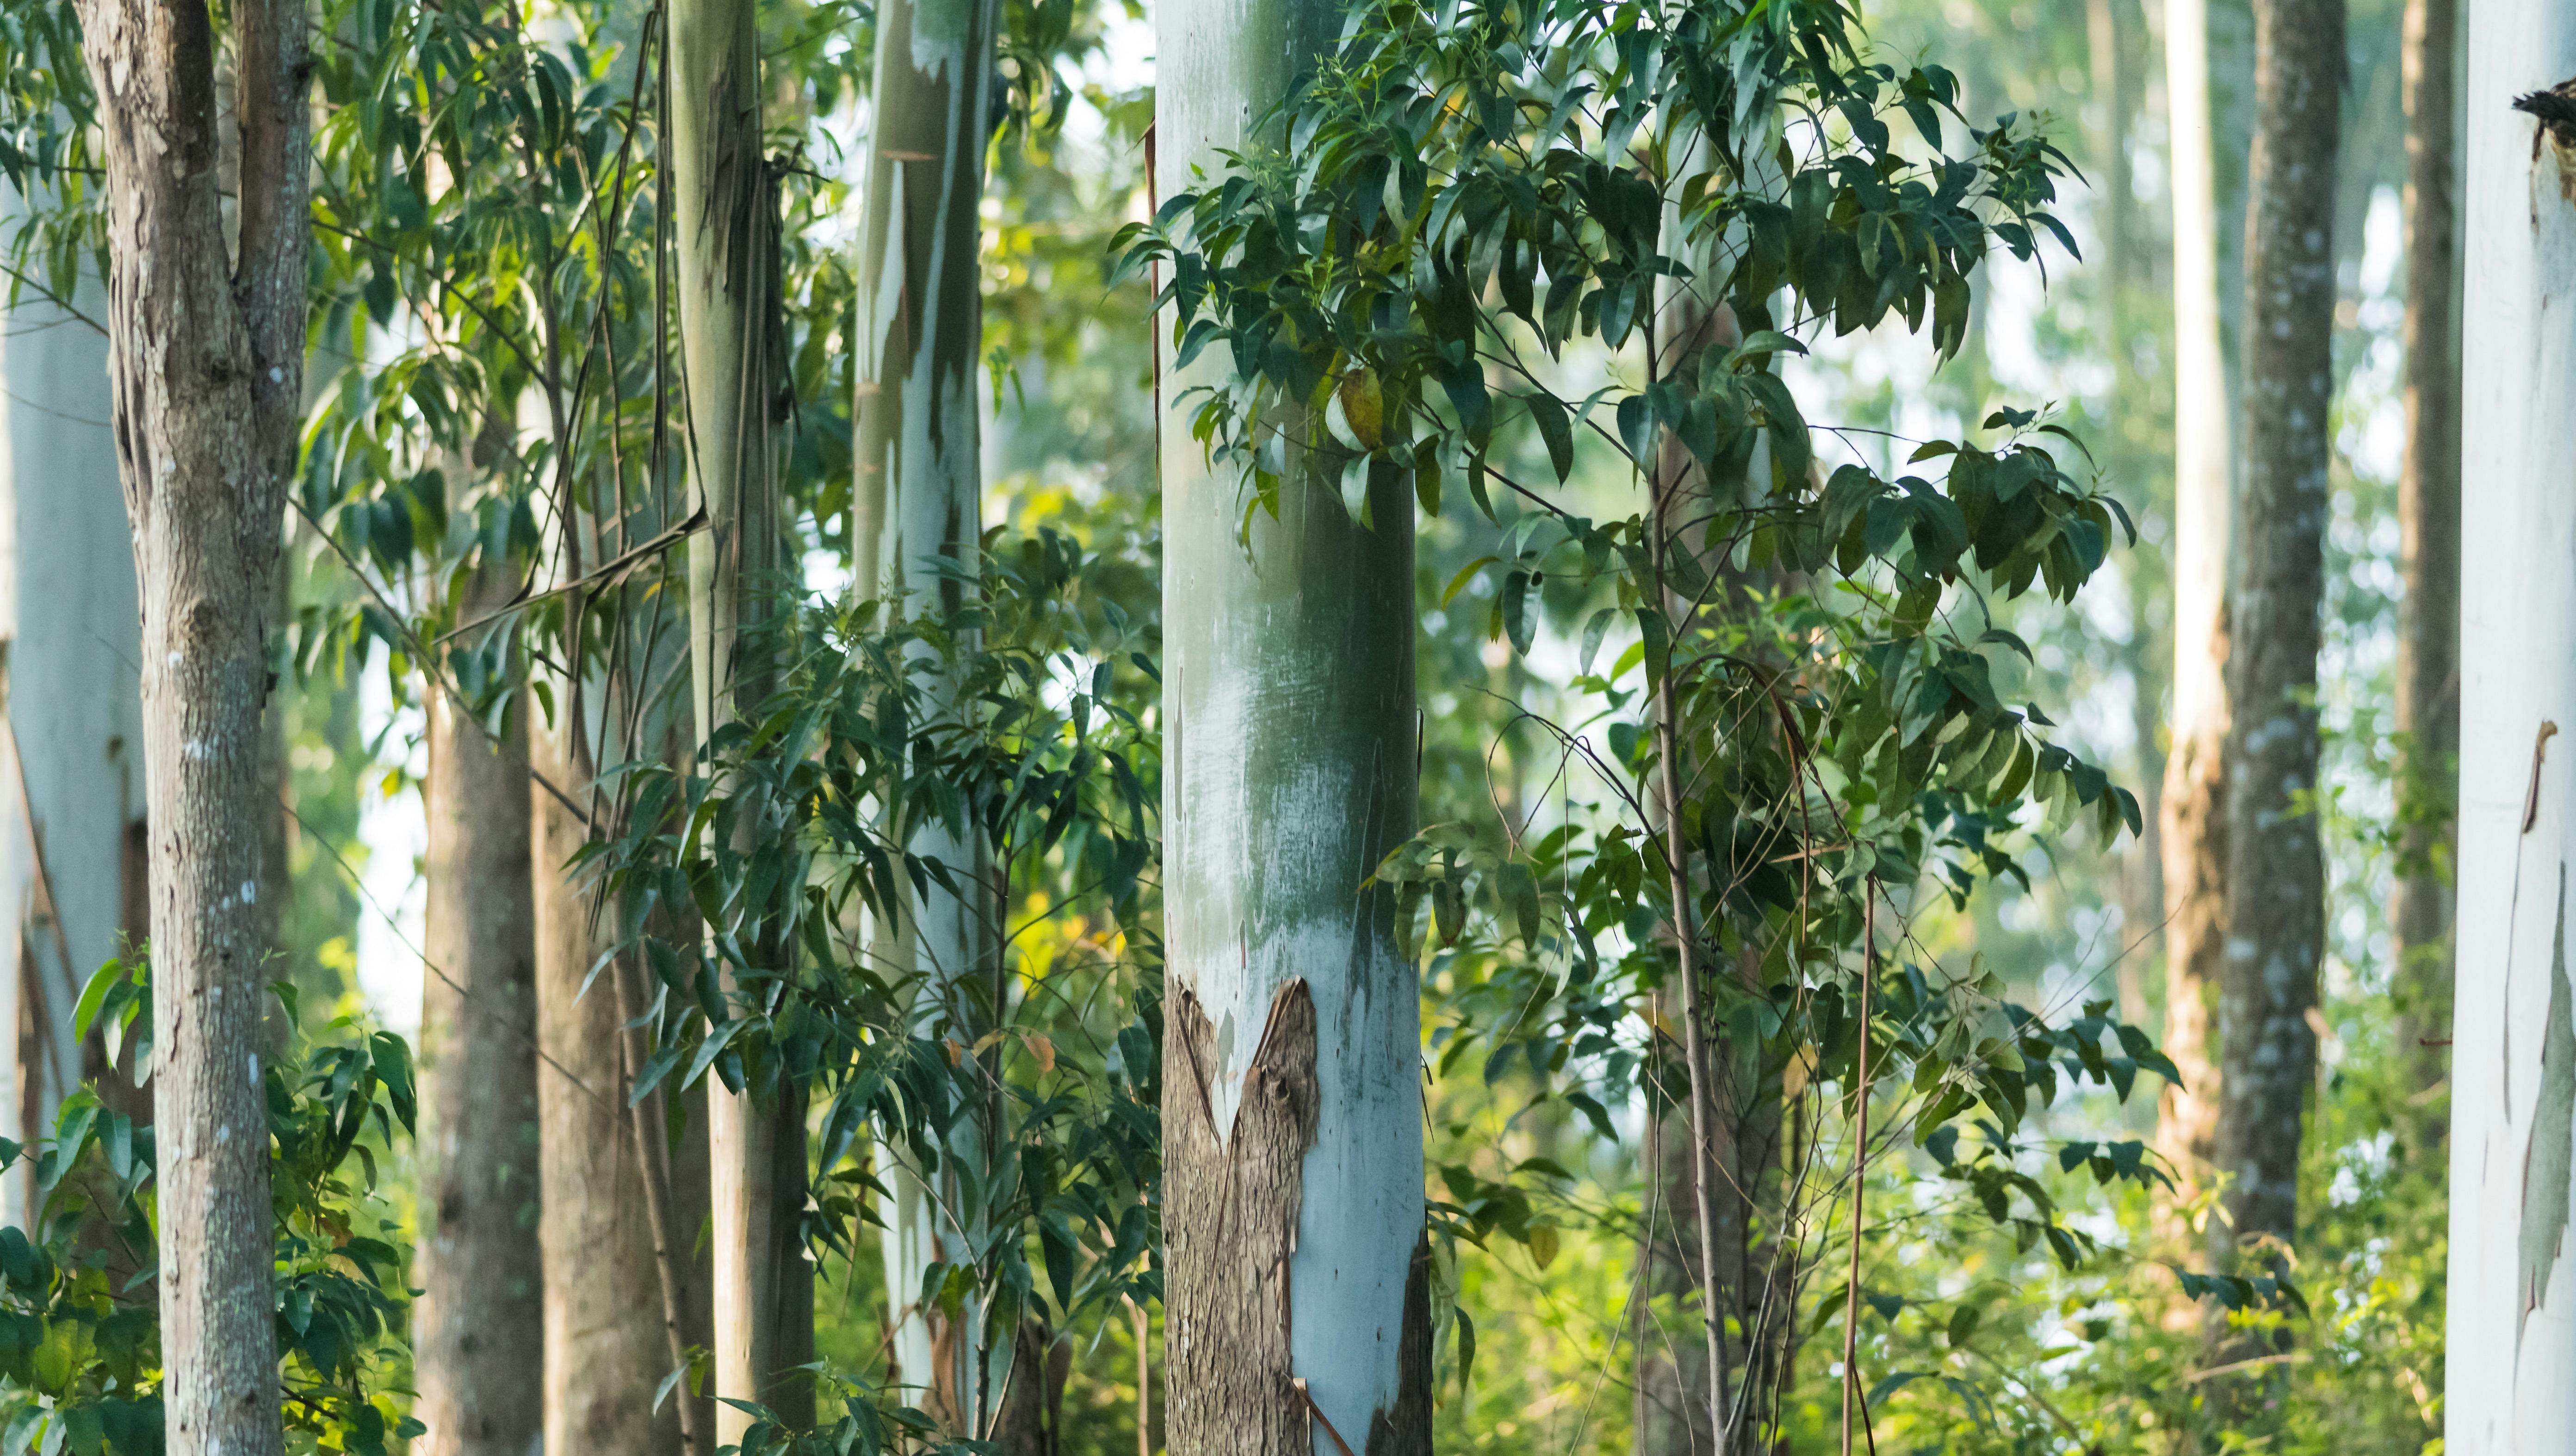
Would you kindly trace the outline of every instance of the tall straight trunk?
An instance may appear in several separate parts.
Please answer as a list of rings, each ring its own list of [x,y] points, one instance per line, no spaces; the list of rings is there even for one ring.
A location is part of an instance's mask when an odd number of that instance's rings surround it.
[[[2295,1234],[2301,1119],[2315,1064],[2314,1008],[2324,928],[2324,866],[2317,813],[2303,797],[2315,787],[2319,742],[2314,693],[2321,628],[2324,532],[2329,508],[2331,367],[2335,282],[2331,242],[2345,26],[2343,0],[2263,0],[2256,8],[2257,120],[2250,179],[2245,398],[2247,460],[2243,555],[2234,595],[2233,718],[2225,799],[2227,942],[2221,965],[2217,1023],[2222,1094],[2212,1153],[2229,1219],[2210,1221],[2212,1261],[2228,1268],[2249,1239],[2290,1239]]]
[[[999,17],[994,0],[888,0],[878,11],[875,110],[861,238],[859,380],[854,404],[856,476],[850,530],[855,579],[901,613],[943,615],[962,607],[979,546],[981,475],[977,398],[982,324],[978,261],[985,150]],[[952,1176],[935,1186],[892,1157],[881,1157],[886,1184],[884,1252],[894,1380],[919,1390],[923,1408],[976,1437],[996,1418],[990,1403],[1010,1384],[1009,1352],[981,1349],[979,1317],[952,1332],[940,1310],[921,1308],[918,1294],[930,1263],[972,1261],[983,1223]],[[996,894],[951,895],[935,885],[877,930],[874,951],[886,975],[911,980],[922,1025],[946,1021],[974,1043],[977,997],[962,992],[969,977],[998,978],[1000,902]],[[987,885],[993,868],[975,840],[935,823],[890,826],[914,852],[950,864],[965,885]],[[988,1111],[947,1131],[948,1153],[973,1165],[985,1163],[997,1132]],[[933,663],[926,681],[934,716],[959,711],[954,674]],[[1002,1011],[1007,988],[996,979],[982,1005]]]
[[[2100,338],[2111,367],[2110,431],[2114,462],[2135,461],[2132,428],[2142,412],[2132,336],[2139,232],[2129,147],[2139,90],[2137,13],[2128,0],[2087,0],[2087,33],[2092,89],[2103,119],[2093,138],[2093,165],[2098,181],[2094,266]],[[2121,563],[2130,593],[2131,625],[2126,664],[2133,684],[2134,775],[2138,792],[2148,800],[2144,831],[2120,867],[2123,936],[2115,977],[2122,1018],[2143,1023],[2149,1011],[2145,977],[2160,947],[2164,907],[2160,786],[2164,771],[2161,661],[2165,654],[2151,626],[2150,606],[2162,585],[2134,552]],[[2141,475],[2131,489],[2147,484]]]
[[[779,516],[767,426],[773,388],[775,211],[761,131],[755,0],[680,0],[672,6],[668,101],[690,477],[710,526],[691,542],[689,564],[691,660],[698,743],[769,695],[774,678],[745,648],[744,633],[780,602]],[[737,1091],[709,1084],[715,1388],[721,1401],[760,1402],[797,1427],[812,1423],[812,1378],[799,1370],[813,1359],[813,1276],[800,1239],[807,1178],[803,1096],[774,1065]],[[786,948],[761,943],[764,976],[734,979],[730,989],[746,1011],[774,1009]],[[742,1407],[719,1403],[715,1439],[738,1443],[753,1418]]]
[[[120,933],[145,934],[133,915],[145,887],[138,841],[143,829],[138,617],[131,536],[117,484],[105,337],[67,313],[27,296],[0,325],[0,625],[0,867],[0,1046],[18,1049],[16,1074],[0,1081],[0,1132],[29,1145],[50,1128],[62,1097],[92,1077],[113,1106],[148,1116],[148,1099],[104,1061],[99,1037],[80,1045],[73,1035],[73,1008],[90,973],[119,951]],[[0,1221],[28,1228],[34,1202],[32,1160],[0,1192]],[[95,316],[104,291],[86,287],[75,305]]]
[[[2224,755],[2231,715],[2227,679],[2230,639],[2227,587],[2233,512],[2233,469],[2222,335],[2208,10],[2206,0],[2165,0],[2175,326],[2175,494],[2170,574],[2173,608],[2171,727],[2160,803],[2167,977],[2163,1048],[2182,1076],[2161,1093],[2158,1151],[2188,1180],[2206,1176],[2220,1088],[2210,1049],[2210,1000],[2224,947],[2224,879],[2228,848],[2221,809]]]
[[[1163,420],[1167,752],[1164,788],[1168,1005],[1164,1066],[1167,1436],[1175,1456],[1283,1456],[1349,1448],[1366,1456],[1418,1456],[1429,1451],[1429,1349],[1417,971],[1396,945],[1391,896],[1357,889],[1388,850],[1410,834],[1415,812],[1413,516],[1406,486],[1391,477],[1370,484],[1370,528],[1355,524],[1332,486],[1291,454],[1277,520],[1255,511],[1247,550],[1237,539],[1241,482],[1211,470],[1181,413]],[[1332,43],[1340,17],[1329,0],[1172,0],[1157,11],[1158,190],[1168,199],[1254,141],[1246,130]],[[1188,375],[1163,382],[1163,408],[1179,409]]]
[[[2397,1042],[2414,1096],[2406,1131],[2410,1160],[2436,1172],[2448,1114],[2437,1091],[2447,1079],[2452,970],[2450,923],[2456,759],[2459,739],[2458,662],[2460,487],[2458,263],[2454,215],[2456,0],[2408,0],[2403,18],[2402,87],[2407,130],[2404,350],[2407,441],[2399,483],[2400,554],[2405,590],[2398,609],[2395,727],[2407,743],[2399,777],[2406,813],[2391,918],[2396,950]]]
[[[258,737],[267,684],[268,610],[288,487],[294,474],[306,320],[307,87],[306,16],[297,0],[238,0],[232,8],[234,97],[218,99],[212,18],[198,0],[81,0],[79,17],[97,100],[108,194],[110,364],[119,461],[141,589],[143,720],[151,862],[161,1332],[168,1448],[179,1455],[263,1456],[282,1450],[273,1301],[269,1148],[258,1066],[266,946],[258,943]],[[227,112],[238,134],[237,168],[222,168],[219,129]],[[227,242],[225,193],[237,198],[238,265]]]
[[[590,894],[567,864],[589,838],[579,805],[589,773],[567,683],[554,682],[554,721],[530,724],[530,757],[538,780],[529,784],[539,1066],[540,1226],[544,1288],[544,1448],[550,1452],[613,1451],[675,1456],[682,1448],[675,1409],[652,1410],[652,1394],[671,1367],[660,1322],[651,1315],[657,1278],[642,1176],[625,1117],[616,1003],[606,976],[584,993],[604,940]]]
[[[2445,1449],[2453,1456],[2513,1456],[2567,1450],[2576,1407],[2576,1260],[2565,1257],[2576,1149],[2576,987],[2569,970],[2569,856],[2576,851],[2576,806],[2565,728],[2576,728],[2576,573],[2568,569],[2569,542],[2576,539],[2576,494],[2567,489],[2567,462],[2576,456],[2576,339],[2562,313],[2576,287],[2576,211],[2566,180],[2576,169],[2576,128],[2555,139],[2508,103],[2576,77],[2576,12],[2551,0],[2475,0],[2468,30],[2463,188],[2462,481],[2479,491],[2478,508],[2462,516],[2462,556],[2480,567],[2461,578],[2460,859],[2451,1137]]]
[[[415,1449],[422,1456],[524,1456],[543,1437],[544,1383],[528,1377],[543,1365],[543,1273],[538,1236],[536,989],[526,717],[532,701],[519,694],[497,738],[435,685],[425,694],[428,720],[426,961],[418,1054],[424,1122],[420,1139],[422,1226],[415,1276],[423,1291],[414,1311],[415,1413],[429,1429]],[[516,585],[506,562],[493,560],[471,573],[457,596],[457,619],[472,620],[508,601]]]

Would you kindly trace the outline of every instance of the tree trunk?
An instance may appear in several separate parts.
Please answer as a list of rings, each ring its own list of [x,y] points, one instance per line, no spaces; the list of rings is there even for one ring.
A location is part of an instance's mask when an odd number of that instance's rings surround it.
[[[671,7],[669,118],[684,376],[687,381],[689,474],[710,523],[689,548],[691,648],[696,727],[701,747],[739,711],[758,706],[774,686],[770,673],[747,654],[742,633],[781,601],[778,509],[766,418],[773,394],[775,202],[762,145],[756,7],[751,0],[680,0]],[[758,1402],[796,1428],[812,1424],[812,1379],[799,1369],[813,1359],[813,1275],[799,1237],[807,1179],[802,1093],[773,1064],[737,1092],[709,1083],[716,1440],[738,1443],[753,1417],[728,1401]],[[786,962],[785,948],[759,943],[765,973],[729,987],[744,1012],[773,1008]]]
[[[594,898],[567,864],[589,837],[581,808],[590,772],[576,712],[583,698],[558,677],[552,682],[554,720],[532,720],[530,803],[537,1023],[539,1041],[540,1235],[544,1281],[544,1428],[548,1452],[632,1452],[644,1456],[676,1456],[682,1449],[675,1405],[653,1410],[653,1394],[671,1368],[660,1320],[651,1317],[658,1278],[642,1175],[626,1114],[614,987],[606,976],[583,992],[605,938],[594,922]]]
[[[1648,1182],[1630,1333],[1634,1348],[1633,1449],[1637,1456],[1709,1456],[1716,1448],[1710,1421],[1708,1353],[1700,1310],[1702,1283],[1696,1262],[1700,1245],[1695,1160],[1686,1117],[1659,1111],[1646,1122],[1643,1163]]]
[[[282,1450],[273,1301],[269,1148],[258,1066],[264,974],[258,930],[260,720],[268,683],[267,622],[286,496],[295,468],[306,310],[306,15],[295,0],[244,0],[233,7],[235,97],[217,98],[212,20],[201,3],[83,0],[79,13],[99,111],[108,192],[109,310],[115,430],[140,588],[144,749],[151,842],[160,1290],[167,1446],[178,1456],[261,1456]],[[221,116],[238,127],[237,175],[219,166]],[[240,264],[229,261],[226,192],[236,198]]]
[[[1163,421],[1167,750],[1164,807],[1169,1004],[1164,1061],[1167,1432],[1175,1456],[1283,1456],[1349,1448],[1366,1456],[1416,1456],[1429,1450],[1429,1351],[1417,973],[1395,942],[1391,895],[1356,888],[1411,830],[1415,811],[1413,515],[1406,485],[1388,476],[1370,484],[1372,529],[1354,523],[1332,486],[1291,455],[1277,519],[1254,512],[1248,551],[1238,541],[1240,482],[1210,470],[1182,412]],[[1253,140],[1245,131],[1332,42],[1339,14],[1327,0],[1173,1],[1158,10],[1158,191],[1168,199]],[[1192,380],[1166,379],[1160,398],[1173,411]]]
[[[2398,609],[2395,726],[2405,745],[2399,773],[2402,837],[2391,919],[2396,955],[2397,1046],[2410,1071],[2403,1085],[2414,1094],[2402,1121],[2410,1161],[2438,1176],[2447,1112],[2440,1090],[2450,1074],[2449,1035],[2452,970],[2450,939],[2457,747],[2459,739],[2458,660],[2460,464],[2457,248],[2454,219],[2454,64],[2458,29],[2457,0],[2407,0],[2401,66],[2407,138],[2404,347],[2407,444],[2400,475],[2398,506],[2404,591]]]
[[[0,1014],[21,1023],[0,1031],[0,1044],[20,1048],[15,1075],[0,1083],[0,1130],[26,1145],[50,1131],[59,1101],[85,1079],[96,1078],[111,1107],[148,1119],[148,1094],[136,1093],[126,1071],[105,1065],[100,1037],[76,1043],[71,1013],[90,974],[119,951],[122,933],[142,941],[143,863],[133,852],[143,828],[138,622],[132,539],[117,483],[105,336],[30,295],[6,315],[0,343],[0,654],[0,705],[5,705],[6,733],[0,744],[0,895],[10,930],[0,932]],[[31,1228],[33,1160],[7,1180],[0,1221]],[[74,303],[95,317],[104,293],[91,287]]]
[[[2139,90],[2137,12],[2124,0],[2087,0],[2087,33],[2092,89],[2103,119],[2093,138],[2093,167],[2098,180],[2094,258],[2100,344],[2112,368],[2106,463],[2115,475],[2137,468],[2133,490],[2150,479],[2131,432],[2142,414],[2133,342],[2138,230],[2129,147]],[[2133,781],[2145,807],[2143,832],[2118,865],[2123,937],[2114,975],[2120,1016],[2143,1025],[2150,1011],[2146,977],[2160,948],[2165,910],[2159,787],[2164,775],[2162,647],[2152,627],[2150,608],[2164,586],[2140,552],[2122,558],[2122,572],[2130,594],[2131,621],[2126,664],[2133,686]]]
[[[2225,798],[2227,944],[2221,963],[2217,1023],[2222,1092],[2212,1151],[2229,1219],[2210,1223],[2211,1257],[2223,1269],[2258,1240],[2288,1241],[2295,1233],[2301,1116],[2314,1074],[2316,1037],[2311,1027],[2324,929],[2324,868],[2317,813],[2305,797],[2315,787],[2319,745],[2314,689],[2321,630],[2324,531],[2329,507],[2331,373],[2329,349],[2336,294],[2331,242],[2345,23],[2342,0],[2263,0],[2257,6],[2258,117],[2250,180],[2246,380],[2247,464],[2243,554],[2233,601],[2232,721]],[[2233,1379],[2217,1388],[2221,1400],[2251,1383]],[[2281,1267],[2277,1256],[2265,1252],[2261,1267]]]
[[[2459,933],[2449,1200],[2446,1449],[2453,1456],[2563,1451],[2576,1407],[2576,1260],[2565,1258],[2576,1142],[2576,1001],[2568,963],[2568,859],[2576,847],[2569,741],[2557,730],[2576,727],[2576,574],[2567,569],[2568,542],[2576,539],[2576,494],[2567,489],[2567,462],[2576,456],[2576,334],[2565,325],[2563,302],[2576,292],[2576,205],[2566,195],[2576,156],[2508,104],[2576,76],[2576,12],[2547,0],[2479,0],[2469,26],[2462,257],[2476,261],[2463,276],[2462,480],[2480,489],[2480,509],[2462,516],[2462,555],[2480,568],[2462,576]]]
[[[415,1305],[413,1337],[419,1417],[429,1430],[414,1449],[425,1456],[524,1456],[543,1438],[544,1384],[528,1377],[543,1365],[543,1276],[538,1239],[537,1091],[534,928],[526,719],[532,700],[518,695],[497,740],[435,684],[425,694],[428,721],[426,962],[418,1055],[424,1116],[419,1143],[422,1229],[414,1272],[424,1293]],[[506,563],[495,560],[471,573],[458,597],[456,618],[470,621],[508,601],[516,585]]]
[[[2217,199],[2214,172],[2207,0],[2165,0],[2175,319],[2175,506],[2170,575],[2173,604],[2173,675],[2170,740],[2160,804],[2167,963],[2166,1020],[2161,1046],[2182,1074],[2162,1091],[2157,1149],[2187,1181],[2206,1177],[2220,1087],[2209,1044],[2209,1002],[2223,952],[2226,843],[2220,807],[2223,756],[2230,717],[2226,671],[2230,651],[2227,582],[2233,515],[2233,465],[2221,333]]]
[[[980,206],[998,16],[993,0],[888,0],[878,11],[875,95],[878,123],[871,142],[860,276],[860,370],[855,404],[857,477],[849,530],[858,584],[903,613],[943,615],[964,606],[967,587],[955,572],[978,567],[981,479],[977,393],[981,383]],[[940,1311],[921,1309],[917,1296],[930,1263],[971,1261],[984,1222],[954,1177],[932,1185],[881,1148],[887,1184],[885,1256],[894,1379],[919,1390],[922,1407],[975,1436],[999,1418],[988,1402],[1033,1374],[1014,1375],[966,1332],[983,1328],[977,1316],[952,1332]],[[962,1044],[979,1041],[977,1002],[960,983],[984,975],[1000,992],[999,896],[954,897],[935,886],[876,935],[875,953],[886,976],[914,980],[918,1020],[927,1028],[945,1020]],[[993,870],[980,844],[933,823],[892,827],[916,853],[946,862],[970,884],[989,884]],[[982,1165],[997,1133],[990,1110],[948,1131],[951,1153]],[[958,711],[955,675],[934,664],[926,681],[934,716]]]

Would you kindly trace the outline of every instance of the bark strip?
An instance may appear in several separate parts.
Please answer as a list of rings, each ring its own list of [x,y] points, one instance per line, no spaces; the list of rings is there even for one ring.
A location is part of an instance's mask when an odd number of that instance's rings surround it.
[[[1216,1034],[1193,991],[1183,990],[1166,1031],[1165,1085],[1191,1089],[1192,1097],[1169,1102],[1164,1224],[1171,1270],[1166,1305],[1167,1421],[1176,1449],[1232,1451],[1244,1456],[1310,1456],[1317,1446],[1310,1397],[1298,1388],[1290,1342],[1294,1318],[1288,1265],[1295,1251],[1303,1196],[1303,1164],[1317,1129],[1316,1016],[1311,992],[1302,977],[1281,986],[1270,1006],[1261,1043],[1246,1067],[1235,1117],[1223,1133],[1214,1124],[1207,1068],[1216,1065]]]

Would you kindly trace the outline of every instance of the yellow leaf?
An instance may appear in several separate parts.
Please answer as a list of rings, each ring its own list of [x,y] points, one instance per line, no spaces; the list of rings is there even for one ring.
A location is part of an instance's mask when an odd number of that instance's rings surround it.
[[[1351,425],[1352,432],[1368,449],[1375,450],[1383,444],[1383,398],[1381,384],[1372,369],[1360,368],[1345,374],[1339,386],[1339,393],[1345,416]]]
[[[1560,1239],[1558,1230],[1554,1226],[1541,1225],[1530,1229],[1527,1238],[1527,1245],[1536,1266],[1543,1270],[1549,1266],[1559,1251]]]
[[[1808,1085],[1817,1064],[1818,1050],[1811,1042],[1800,1046],[1784,1068],[1782,1083],[1784,1097],[1790,1099],[1798,1098]]]

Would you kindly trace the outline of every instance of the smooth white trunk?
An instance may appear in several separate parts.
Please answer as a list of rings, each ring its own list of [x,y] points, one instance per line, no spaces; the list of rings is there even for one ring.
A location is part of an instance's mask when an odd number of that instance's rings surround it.
[[[0,653],[0,692],[9,730],[0,736],[0,970],[0,1045],[17,1057],[17,1074],[0,1081],[0,1134],[25,1142],[51,1125],[55,1110],[84,1074],[84,1057],[73,1031],[73,1009],[90,974],[119,951],[119,932],[130,929],[142,886],[127,883],[143,807],[137,617],[132,541],[118,481],[104,335],[31,296],[0,321]],[[12,1177],[0,1191],[0,1221],[25,1226],[31,1194],[25,1180]],[[85,288],[82,306],[96,317],[99,290]]]
[[[2214,979],[2223,936],[2222,859],[2219,818],[2223,749],[2229,728],[2226,601],[2232,527],[2234,465],[2222,336],[2219,211],[2216,197],[2208,0],[2164,0],[2175,329],[2175,482],[2169,569],[2173,615],[2170,741],[2159,808],[2168,967],[2165,1045],[2184,1078],[2163,1092],[2159,1148],[2193,1177],[2207,1157],[2217,1106],[2203,989]]]
[[[1417,739],[1413,687],[1413,512],[1403,481],[1374,483],[1370,530],[1353,523],[1332,487],[1291,464],[1275,519],[1257,512],[1248,545],[1238,542],[1245,488],[1232,469],[1212,471],[1188,425],[1189,387],[1224,361],[1216,352],[1161,385],[1165,542],[1164,805],[1168,983],[1166,1051],[1169,1433],[1176,1454],[1428,1450],[1428,1393],[1408,1287],[1424,1228],[1419,980],[1393,938],[1391,908],[1359,884],[1413,828]],[[1331,47],[1340,14],[1327,0],[1173,0],[1157,11],[1159,195],[1169,199],[1223,173],[1221,150],[1246,148],[1250,125]],[[1292,1373],[1339,1440],[1294,1404]],[[1311,1124],[1281,1114],[1311,1094]],[[1239,1194],[1259,1212],[1222,1213]]]
[[[2523,1456],[2576,1449],[2576,1261],[2565,1244],[2576,1097],[2576,1044],[2565,950],[2567,864],[2576,829],[2576,746],[2562,733],[2539,746],[2550,725],[2576,730],[2576,499],[2568,472],[2576,453],[2576,333],[2565,313],[2576,286],[2576,208],[2562,194],[2562,160],[2545,141],[2534,154],[2534,119],[2507,109],[2514,95],[2552,87],[2576,73],[2576,10],[2550,0],[2476,0],[2465,94],[2462,537],[2461,652],[2460,847],[2447,1332],[2447,1450],[2453,1456]]]
[[[857,472],[850,531],[856,581],[909,616],[940,615],[962,606],[966,585],[940,566],[975,568],[981,524],[979,218],[998,13],[991,0],[890,0],[878,10],[874,127],[861,243]],[[967,1261],[983,1221],[950,1178],[933,1187],[881,1146],[878,1160],[888,1188],[883,1246],[894,1374],[927,1409],[976,1436],[986,1435],[1004,1380],[971,1337],[947,1342],[953,1358],[939,1364],[932,1315],[920,1307],[919,1292],[930,1263]],[[1000,908],[995,895],[955,896],[934,887],[874,935],[871,952],[888,978],[914,978],[918,1019],[927,1027],[944,1021],[961,1044],[981,1037],[958,981],[995,972]],[[990,879],[989,857],[973,841],[932,823],[898,826],[912,852],[940,860],[978,884]],[[987,1118],[968,1117],[948,1131],[948,1152],[980,1165],[986,1158]],[[924,681],[933,717],[954,712],[954,674],[935,667]],[[969,1330],[983,1326],[970,1307]]]

